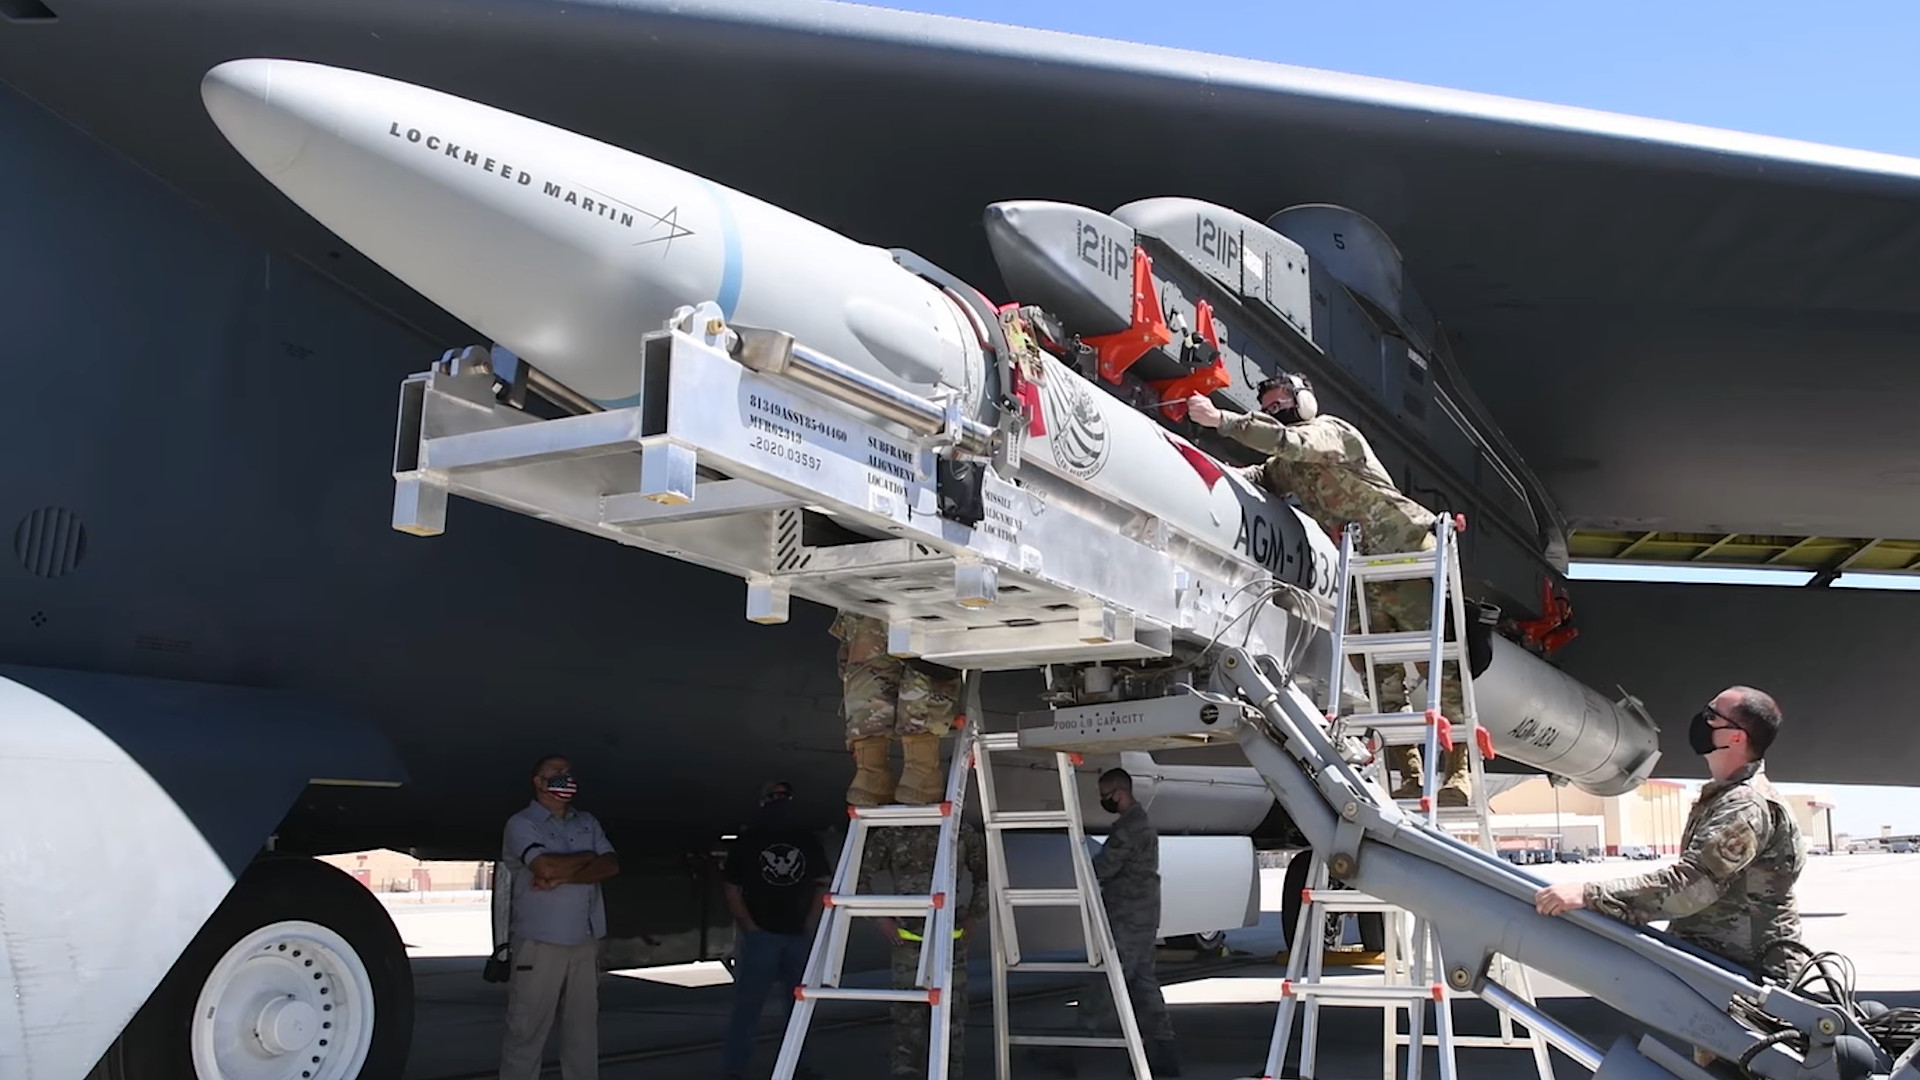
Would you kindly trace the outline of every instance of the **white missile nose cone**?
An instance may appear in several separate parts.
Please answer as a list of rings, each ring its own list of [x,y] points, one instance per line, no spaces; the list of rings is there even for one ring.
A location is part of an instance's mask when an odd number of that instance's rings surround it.
[[[264,59],[239,59],[218,64],[202,78],[202,101],[213,121],[232,145],[261,173],[270,178],[290,166],[305,146],[308,128],[281,109],[275,109],[272,100],[274,77],[279,61]]]

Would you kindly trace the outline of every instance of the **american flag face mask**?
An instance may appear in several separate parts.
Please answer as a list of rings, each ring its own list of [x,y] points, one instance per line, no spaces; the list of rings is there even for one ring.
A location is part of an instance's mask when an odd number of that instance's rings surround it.
[[[562,773],[549,778],[546,782],[546,790],[552,796],[563,801],[570,800],[577,794],[577,784],[571,773]]]

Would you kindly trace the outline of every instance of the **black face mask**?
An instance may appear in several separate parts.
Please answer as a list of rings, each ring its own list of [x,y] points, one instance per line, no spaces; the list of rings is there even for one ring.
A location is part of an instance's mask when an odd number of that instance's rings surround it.
[[[1704,756],[1723,747],[1718,746],[1715,741],[1715,733],[1718,729],[1711,726],[1711,721],[1716,715],[1710,707],[1701,709],[1692,719],[1688,733],[1690,747],[1696,754]]]
[[[1120,813],[1120,808],[1117,799],[1112,796],[1103,796],[1100,800],[1100,806],[1106,811],[1110,813]]]

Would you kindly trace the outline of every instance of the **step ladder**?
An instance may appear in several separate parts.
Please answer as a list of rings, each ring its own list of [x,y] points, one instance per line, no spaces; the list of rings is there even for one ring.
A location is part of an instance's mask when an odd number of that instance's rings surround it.
[[[813,943],[773,1073],[774,1080],[792,1080],[818,1003],[827,1001],[925,1004],[932,1010],[928,1030],[928,1080],[943,1080],[948,1074],[951,996],[960,829],[969,777],[966,716],[977,716],[979,671],[965,673],[969,709],[956,721],[963,743],[950,762],[944,801],[929,805],[848,806],[850,825],[827,895]],[[924,918],[918,968],[913,987],[877,989],[842,987],[843,967],[854,918]],[[930,893],[905,895],[862,894],[857,891],[866,842],[872,830],[895,827],[937,828],[939,832]]]
[[[851,825],[825,901],[824,910],[773,1074],[774,1080],[792,1080],[818,1002],[834,1000],[923,1004],[930,1006],[927,1080],[946,1080],[949,1062],[949,1008],[952,980],[960,833],[970,772],[979,786],[988,865],[987,881],[973,884],[990,889],[989,923],[993,947],[993,995],[997,1078],[1011,1080],[1011,1048],[1017,1046],[1125,1048],[1136,1080],[1152,1080],[1089,855],[1075,779],[1078,754],[1055,753],[1063,802],[1060,810],[1008,810],[999,808],[993,780],[992,753],[1019,750],[1019,733],[984,733],[963,718],[981,715],[978,671],[965,675],[965,710],[955,724],[961,737],[949,765],[945,801],[933,806],[848,807]],[[1103,974],[1123,1032],[1120,1038],[1054,1033],[1013,1034],[1009,1026],[1007,981],[1010,974],[1071,973]],[[927,917],[914,988],[865,989],[840,986],[852,919],[864,917]],[[869,831],[887,827],[930,827],[940,829],[931,893],[908,895],[858,894],[856,890]],[[1071,889],[1010,887],[1002,833],[1009,830],[1060,830],[1069,847],[1075,883]],[[1084,960],[1044,962],[1022,959],[1014,912],[1035,907],[1076,908],[1083,928]]]
[[[1476,846],[1494,853],[1483,761],[1492,755],[1489,733],[1479,724],[1464,636],[1466,617],[1453,516],[1443,514],[1435,523],[1432,548],[1407,554],[1357,555],[1358,526],[1349,524],[1343,532],[1338,570],[1338,613],[1333,628],[1332,667],[1325,715],[1333,738],[1356,734],[1372,735],[1373,759],[1360,773],[1385,800],[1449,833],[1470,825]],[[1319,1008],[1323,1005],[1382,1008],[1383,1080],[1395,1080],[1399,1047],[1408,1046],[1407,1080],[1420,1080],[1426,1045],[1437,1048],[1441,1080],[1456,1080],[1458,1047],[1531,1049],[1540,1080],[1554,1080],[1547,1043],[1538,1030],[1517,1037],[1510,1011],[1498,1008],[1499,1035],[1465,1037],[1454,1032],[1450,993],[1437,976],[1443,965],[1434,927],[1397,906],[1349,889],[1333,888],[1324,858],[1314,859],[1297,922],[1264,1076],[1279,1077],[1288,1050],[1296,1004],[1304,1007],[1299,1076],[1311,1080],[1317,1061]],[[1325,980],[1323,943],[1331,920],[1360,913],[1379,913],[1386,927],[1382,985],[1355,985],[1351,979]],[[1369,701],[1379,705],[1376,664],[1426,660],[1424,709],[1338,716],[1342,666],[1358,658]],[[1365,585],[1423,578],[1433,582],[1427,630],[1376,633],[1371,630]],[[1457,741],[1467,744],[1471,793],[1466,807],[1438,807],[1439,752]],[[1423,740],[1421,796],[1395,800],[1385,749]],[[1448,661],[1457,663],[1464,717],[1444,717],[1441,707],[1441,672]],[[1525,968],[1497,956],[1496,973],[1530,1007],[1534,1002]],[[1346,632],[1349,597],[1355,612],[1358,633]],[[1434,1006],[1435,1031],[1424,1031],[1427,1003]],[[1415,677],[1410,669],[1404,686],[1411,702]],[[1407,1032],[1399,1031],[1398,1017],[1403,1008],[1408,1016]],[[1455,633],[1445,633],[1449,614]]]
[[[973,732],[968,748],[974,763],[987,846],[993,945],[993,996],[997,1080],[1011,1080],[1011,1051],[1014,1046],[1088,1047],[1125,1049],[1135,1080],[1151,1080],[1138,1025],[1116,951],[1088,848],[1074,771],[1081,755],[1062,752],[1054,754],[1062,802],[1061,810],[1011,810],[1000,807],[991,766],[993,753],[1020,750],[1019,732]],[[1008,976],[1029,973],[1086,973],[1104,976],[1123,1035],[1117,1037],[1056,1033],[1015,1034],[1009,1029]],[[1009,830],[1059,831],[1067,842],[1076,885],[1070,889],[1020,888],[1010,886],[1003,836]],[[1077,908],[1083,932],[1083,959],[1068,961],[1030,961],[1023,958],[1015,918],[1017,910],[1030,907]]]

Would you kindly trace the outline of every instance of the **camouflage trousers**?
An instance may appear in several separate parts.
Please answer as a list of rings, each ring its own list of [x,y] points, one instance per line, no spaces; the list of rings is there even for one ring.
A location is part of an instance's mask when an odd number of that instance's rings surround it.
[[[1433,590],[1430,579],[1381,582],[1370,587],[1368,598],[1369,629],[1372,633],[1426,631],[1430,625]],[[1375,677],[1381,700],[1377,704],[1381,711],[1419,711],[1425,709],[1425,692],[1421,692],[1419,702],[1407,701],[1405,665],[1395,663],[1375,665]],[[1464,711],[1456,662],[1448,661],[1443,666],[1441,685],[1441,712],[1450,719],[1460,718]],[[1428,664],[1421,662],[1416,665],[1423,678],[1427,675]],[[1357,621],[1350,616],[1349,625],[1357,629]]]
[[[923,1080],[927,1075],[931,1011],[929,1005],[896,1003],[890,1006],[893,1036],[890,1058],[891,1080]],[[968,938],[955,944],[950,995],[948,999],[949,1029],[948,1077],[952,1080],[961,1080],[968,1001],[965,955]],[[921,942],[903,941],[895,944],[891,950],[892,985],[897,989],[912,988],[917,982]]]
[[[944,735],[951,729],[959,688],[953,680],[937,679],[897,658],[885,655],[860,663],[845,665],[842,675],[847,742],[878,736],[900,736],[925,733]]]
[[[1368,598],[1369,629],[1373,632],[1405,632],[1426,630],[1431,626],[1432,582],[1426,578],[1378,583],[1371,588]],[[1379,700],[1376,705],[1382,712],[1423,711],[1426,706],[1426,687],[1416,690],[1417,701],[1408,701],[1404,663],[1377,664],[1374,671]],[[1393,789],[1396,796],[1416,794],[1421,785],[1423,739],[1419,745],[1388,746],[1387,760],[1400,775],[1400,784]],[[1446,661],[1442,666],[1440,705],[1442,715],[1453,721],[1465,714],[1456,661]],[[1440,786],[1468,795],[1468,765],[1463,743],[1456,741],[1454,754],[1442,754]],[[1429,664],[1422,662],[1415,667],[1424,679],[1428,676]]]
[[[1112,925],[1114,944],[1136,1022],[1144,1041],[1171,1041],[1174,1037],[1170,1014],[1158,982],[1154,956],[1155,928],[1140,930],[1119,925]],[[1119,1021],[1114,999],[1105,978],[1101,976],[1083,998],[1079,1025],[1086,1031],[1119,1031]]]

